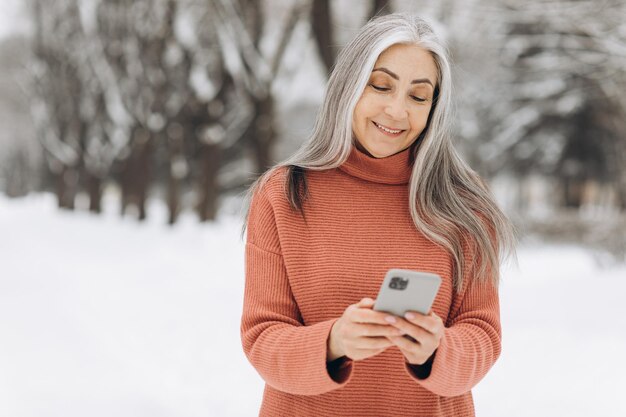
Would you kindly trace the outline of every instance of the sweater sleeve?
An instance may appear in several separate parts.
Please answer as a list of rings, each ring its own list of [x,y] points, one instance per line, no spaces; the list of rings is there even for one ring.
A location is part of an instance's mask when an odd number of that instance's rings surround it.
[[[347,384],[351,374],[352,364],[348,363],[341,367],[327,366],[327,342],[332,326],[337,319],[328,320],[305,326],[292,292],[280,247],[274,211],[270,202],[265,194],[261,193],[252,198],[248,220],[245,256],[245,285],[242,317],[241,322],[241,337],[244,352],[250,362],[267,384],[278,390],[292,394],[307,395],[317,395],[339,388]]]
[[[453,304],[458,306],[448,320],[439,346],[429,361],[422,366],[414,366],[405,361],[405,367],[410,376],[425,388],[439,396],[456,396],[468,392],[484,377],[500,355],[501,347],[501,333],[498,288],[489,282],[481,282],[472,273],[465,276],[464,289]]]

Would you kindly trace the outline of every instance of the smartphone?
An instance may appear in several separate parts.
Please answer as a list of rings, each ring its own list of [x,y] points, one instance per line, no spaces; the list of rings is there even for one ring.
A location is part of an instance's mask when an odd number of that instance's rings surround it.
[[[399,269],[390,269],[386,274],[375,302],[373,309],[377,311],[381,311],[389,313],[402,317],[408,311],[415,311],[424,314],[428,314],[441,283],[441,279],[438,274]]]

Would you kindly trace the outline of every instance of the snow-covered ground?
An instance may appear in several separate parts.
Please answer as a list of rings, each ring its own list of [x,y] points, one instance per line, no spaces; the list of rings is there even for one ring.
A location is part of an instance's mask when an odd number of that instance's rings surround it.
[[[202,225],[189,213],[174,227],[165,226],[166,211],[160,203],[151,203],[148,222],[118,217],[114,201],[106,201],[103,216],[57,211],[52,195],[41,194],[13,201],[0,196],[0,415],[11,417],[62,417],[256,416],[264,384],[244,356],[240,346],[239,327],[243,289],[243,245],[240,239],[240,221],[234,209],[224,210],[216,223]],[[620,397],[626,389],[626,265],[599,269],[588,252],[576,246],[559,246],[526,243],[519,250],[519,267],[506,267],[501,290],[504,353],[490,373],[474,390],[477,416],[551,416],[626,416],[626,403]]]

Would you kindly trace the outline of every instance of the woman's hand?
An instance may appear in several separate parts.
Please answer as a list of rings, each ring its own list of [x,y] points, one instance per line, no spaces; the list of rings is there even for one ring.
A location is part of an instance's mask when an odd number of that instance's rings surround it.
[[[402,336],[388,336],[389,340],[398,347],[405,357],[409,364],[422,365],[430,358],[438,347],[443,336],[445,328],[441,318],[431,311],[427,316],[417,312],[407,312],[403,318],[387,314],[386,316],[394,317],[395,321],[392,326],[400,330],[405,334],[410,336],[416,341],[412,341]]]
[[[353,360],[362,360],[382,352],[393,344],[389,337],[402,336],[403,332],[390,325],[385,319],[389,314],[372,310],[375,301],[370,298],[364,298],[358,303],[348,306],[341,317],[334,324],[329,335],[327,360],[331,361],[344,355]]]

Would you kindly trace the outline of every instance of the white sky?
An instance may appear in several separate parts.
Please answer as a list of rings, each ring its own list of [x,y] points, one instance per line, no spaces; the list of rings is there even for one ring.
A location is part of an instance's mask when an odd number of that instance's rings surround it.
[[[26,30],[28,23],[27,16],[23,0],[0,0],[0,38],[3,38],[19,30]]]

